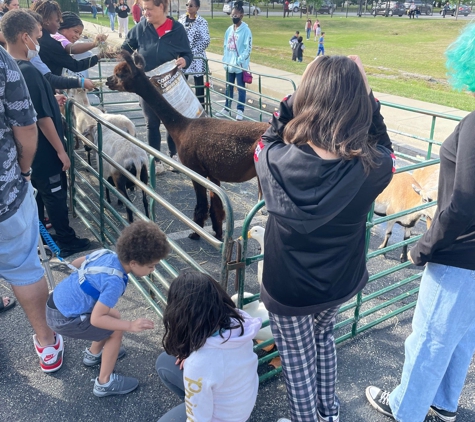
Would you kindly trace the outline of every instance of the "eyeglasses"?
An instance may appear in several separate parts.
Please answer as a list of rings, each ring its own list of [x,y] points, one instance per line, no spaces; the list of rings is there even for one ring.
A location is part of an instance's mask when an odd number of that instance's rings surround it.
[[[195,7],[193,4],[188,3],[184,6],[192,8]]]

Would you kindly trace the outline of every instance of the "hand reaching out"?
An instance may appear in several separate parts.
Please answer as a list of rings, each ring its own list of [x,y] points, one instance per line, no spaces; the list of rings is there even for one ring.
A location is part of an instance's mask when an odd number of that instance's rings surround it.
[[[139,318],[131,322],[131,328],[127,331],[134,332],[141,332],[145,330],[152,329],[154,328],[154,324],[151,320],[143,318]]]
[[[65,95],[61,94],[55,94],[55,97],[57,101],[59,106],[63,106],[66,102],[67,101],[67,97]]]

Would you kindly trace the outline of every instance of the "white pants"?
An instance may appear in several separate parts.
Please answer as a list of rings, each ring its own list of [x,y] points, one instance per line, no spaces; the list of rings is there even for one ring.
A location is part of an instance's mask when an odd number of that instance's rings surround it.
[[[128,30],[128,23],[129,19],[128,17],[124,18],[118,17],[119,29],[119,33],[124,33],[124,36],[127,36]]]

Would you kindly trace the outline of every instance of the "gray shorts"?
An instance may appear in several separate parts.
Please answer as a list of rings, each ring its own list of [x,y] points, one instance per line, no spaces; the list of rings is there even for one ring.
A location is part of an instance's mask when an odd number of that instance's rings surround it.
[[[90,321],[91,314],[84,314],[77,317],[65,317],[59,310],[51,308],[47,303],[46,308],[46,321],[48,326],[54,331],[64,336],[79,339],[94,341],[100,341],[106,339],[111,336],[114,331],[99,328],[92,325]]]

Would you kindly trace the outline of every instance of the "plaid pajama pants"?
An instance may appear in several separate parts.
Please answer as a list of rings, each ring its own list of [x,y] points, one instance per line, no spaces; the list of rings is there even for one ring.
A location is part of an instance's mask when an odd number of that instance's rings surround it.
[[[337,360],[333,329],[339,306],[335,306],[317,314],[304,316],[282,316],[269,312],[270,326],[282,360],[282,365],[290,406],[292,422],[318,422],[317,408],[321,416],[337,415],[339,408],[339,401],[335,392],[337,369]]]

